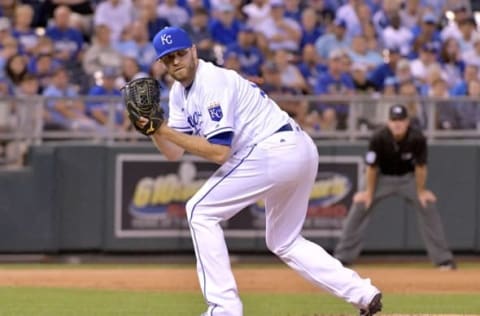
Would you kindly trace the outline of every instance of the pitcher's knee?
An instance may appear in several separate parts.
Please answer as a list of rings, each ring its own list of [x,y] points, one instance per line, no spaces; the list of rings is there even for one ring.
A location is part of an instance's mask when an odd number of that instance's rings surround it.
[[[291,247],[293,243],[293,241],[288,241],[279,242],[267,237],[266,240],[266,244],[268,249],[273,253],[279,257],[283,257],[288,252]]]

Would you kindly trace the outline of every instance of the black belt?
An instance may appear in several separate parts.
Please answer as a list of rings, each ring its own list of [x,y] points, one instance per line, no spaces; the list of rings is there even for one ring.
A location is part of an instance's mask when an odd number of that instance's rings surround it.
[[[274,134],[276,133],[288,131],[293,131],[293,128],[290,123],[288,123],[282,126],[276,131],[275,130]]]

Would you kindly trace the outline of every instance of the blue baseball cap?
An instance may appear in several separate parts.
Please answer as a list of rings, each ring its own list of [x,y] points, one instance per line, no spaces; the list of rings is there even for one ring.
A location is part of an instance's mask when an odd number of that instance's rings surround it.
[[[157,59],[161,58],[166,55],[176,51],[185,49],[190,48],[193,44],[187,32],[180,28],[176,27],[165,27],[156,34],[153,40],[153,45],[156,51],[157,55]]]

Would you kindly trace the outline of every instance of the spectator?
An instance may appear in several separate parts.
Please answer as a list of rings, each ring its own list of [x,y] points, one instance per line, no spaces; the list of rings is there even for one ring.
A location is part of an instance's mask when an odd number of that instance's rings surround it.
[[[69,24],[71,13],[70,9],[66,6],[60,6],[55,9],[54,14],[53,25],[47,28],[46,35],[51,39],[52,39],[55,51],[55,58],[69,64],[78,63],[81,61],[81,54],[83,47],[83,38],[81,32],[69,26]]]
[[[129,121],[126,116],[126,112],[124,106],[121,102],[103,101],[90,100],[86,106],[86,114],[100,125],[106,127],[110,126],[119,131],[126,131],[130,126]],[[115,87],[115,83],[118,76],[118,72],[116,68],[108,67],[102,70],[100,81],[89,90],[87,95],[93,97],[103,97],[110,96],[116,98],[121,96],[120,90]],[[110,122],[110,118],[114,119]]]
[[[459,29],[461,34],[460,38],[457,39],[460,47],[461,51],[467,51],[473,49],[473,41],[476,37],[480,35],[477,31],[476,28],[476,23],[475,19],[471,16],[459,21]]]
[[[317,16],[317,19],[320,25],[323,29],[325,29],[332,23],[334,19],[336,14],[335,11],[330,8],[326,2],[326,0],[307,0],[307,6],[305,7],[311,8],[314,10]]]
[[[300,25],[294,20],[284,16],[285,9],[283,0],[271,0],[270,3],[271,7],[270,16],[257,26],[256,31],[262,34],[267,40],[269,44],[269,49],[273,51],[280,49],[284,49],[293,52],[298,52],[302,34]]]
[[[469,17],[469,12],[466,6],[462,3],[458,3],[452,10],[454,14],[454,20],[449,20],[448,25],[443,28],[441,32],[441,40],[445,40],[448,38],[453,37],[459,40],[462,36],[459,27],[459,23]]]
[[[402,26],[400,16],[397,14],[392,14],[390,17],[390,24],[384,28],[381,34],[382,40],[385,47],[399,47],[401,56],[408,56],[410,52],[411,48],[411,42],[413,39],[413,35],[411,31],[407,28]]]
[[[292,55],[288,52],[284,50],[277,50],[274,54],[274,61],[281,75],[282,85],[295,90],[301,93],[308,93],[308,87],[306,82],[300,71],[292,62]]]
[[[474,64],[478,67],[480,67],[480,35],[476,35],[472,40],[473,48],[465,51],[461,51],[461,58],[464,62],[468,62],[469,63]]]
[[[407,109],[410,120],[411,126],[417,129],[425,129],[427,126],[427,115],[426,110],[423,103],[421,103],[419,97],[419,93],[414,81],[410,80],[400,82],[399,87],[399,96],[404,100],[404,104]]]
[[[122,55],[115,50],[111,43],[111,35],[109,26],[105,24],[97,24],[95,27],[95,32],[92,45],[86,50],[83,60],[83,68],[86,74],[93,78],[94,72],[99,72],[106,67],[110,66],[119,68],[120,69],[122,61]]]
[[[411,62],[411,71],[413,76],[420,81],[425,82],[428,68],[438,64],[437,60],[438,48],[435,43],[426,43],[422,48],[420,52],[419,57]]]
[[[308,106],[307,102],[300,100],[283,99],[285,98],[283,97],[300,95],[299,91],[283,84],[281,73],[276,64],[271,61],[267,61],[262,68],[262,75],[264,79],[264,82],[261,86],[262,90],[266,92],[277,104],[302,126],[305,122]]]
[[[7,61],[5,67],[5,72],[9,83],[11,88],[15,88],[22,80],[25,75],[27,74],[28,70],[28,60],[26,56],[20,55],[12,55]]]
[[[387,51],[385,58],[385,62],[376,67],[371,73],[369,73],[368,79],[373,85],[377,91],[382,91],[384,87],[385,80],[390,77],[395,77],[395,73],[398,61],[401,57],[399,49],[395,47],[390,47]]]
[[[459,115],[459,129],[478,129],[480,126],[480,102],[477,100],[480,100],[480,81],[477,79],[468,82],[467,96],[471,99],[467,101],[462,100],[459,104],[457,104]]]
[[[345,53],[340,50],[335,50],[330,53],[328,65],[328,71],[321,75],[319,77],[314,91],[316,95],[344,96],[353,94],[354,90],[354,86],[353,81],[349,73],[345,72],[344,57]],[[335,112],[336,121],[338,122],[337,129],[345,129],[346,127],[348,112],[348,106],[344,104],[336,104],[332,105],[320,105],[322,116],[325,111],[332,108]]]
[[[303,49],[301,62],[299,65],[299,69],[303,76],[308,86],[308,91],[313,92],[317,82],[318,77],[323,73],[328,70],[327,66],[319,62],[320,59],[313,44],[307,44]]]
[[[57,99],[51,99],[46,102],[47,114],[45,129],[86,130],[97,130],[99,125],[85,115],[85,106],[82,100],[78,98],[78,89],[70,84],[70,80],[66,69],[60,67],[54,71],[50,85],[43,91],[43,96]]]
[[[347,52],[353,63],[364,64],[368,72],[383,63],[383,57],[377,51],[371,50],[367,46],[367,42],[365,36],[360,35],[353,38],[351,46],[347,51]]]
[[[139,20],[146,23],[148,31],[149,39],[151,42],[156,34],[156,33],[165,27],[170,26],[170,24],[166,18],[157,15],[157,0],[139,0]]]
[[[345,4],[338,8],[336,12],[336,18],[345,21],[346,25],[346,33],[348,37],[352,37],[357,36],[362,34],[362,30],[361,23],[359,17],[357,13],[362,1],[358,0],[348,0]]]
[[[124,28],[133,23],[133,14],[134,10],[131,0],[105,0],[98,4],[95,10],[94,17],[94,23],[95,31],[97,30],[97,26],[103,25],[108,27],[110,31],[110,40],[112,44],[120,40],[121,34]]]
[[[256,35],[252,28],[245,26],[240,29],[240,31],[238,34],[238,38],[236,43],[232,44],[227,47],[227,52],[232,52],[236,53],[239,59],[240,65],[240,72],[250,77],[259,77],[261,74],[261,66],[264,61],[264,57],[261,51],[257,48],[256,41]]]
[[[354,87],[355,94],[369,95],[374,92],[374,88],[372,84],[367,79],[367,74],[368,70],[366,65],[358,62],[353,64],[350,71]],[[357,101],[356,98],[352,101],[351,106],[355,106],[356,114],[358,118],[358,123],[360,129],[371,129],[375,127],[374,119],[377,106],[371,102],[366,102],[362,99]]]
[[[55,59],[52,54],[47,53],[41,54],[32,59],[29,64],[28,69],[31,74],[35,75],[38,80],[39,92],[43,92],[44,89],[50,84],[50,80],[54,72],[61,64],[61,62]]]
[[[400,9],[400,1],[391,0],[389,1],[383,1],[381,9],[376,12],[373,16],[372,20],[377,34],[382,34],[384,29],[391,24],[391,18],[395,15],[397,15]]]
[[[246,16],[246,21],[247,25],[255,29],[267,19],[269,18],[270,14],[270,9],[269,0],[254,0],[242,7],[242,11]]]
[[[7,63],[8,60],[19,53],[18,42],[14,37],[10,36],[3,38],[0,43],[0,77],[5,77],[5,67]]]
[[[354,62],[351,68],[351,75],[355,92],[362,94],[372,94],[375,88],[372,83],[367,80],[368,69],[366,65],[362,63]]]
[[[122,60],[122,68],[121,75],[116,81],[116,87],[119,88],[123,87],[126,83],[132,80],[139,78],[148,76],[148,73],[141,71],[140,67],[136,59],[131,57],[125,56]]]
[[[449,100],[448,84],[446,80],[440,77],[434,80],[431,85],[431,88],[429,92],[429,97],[434,99],[431,101],[435,103],[428,106],[435,106],[437,111],[436,128],[447,130],[452,129],[458,129],[460,126],[460,118],[458,108],[455,103]]]
[[[214,44],[211,33],[209,27],[209,18],[207,10],[203,8],[196,8],[194,11],[189,23],[184,26],[185,31],[189,33],[190,37],[197,48],[197,53],[199,58],[209,61],[215,61],[214,51],[213,50]]]
[[[333,23],[333,27],[331,32],[328,32],[316,40],[315,45],[317,52],[320,57],[322,62],[326,62],[328,59],[331,52],[338,49],[348,49],[351,43],[351,39],[346,35],[346,22],[337,18]]]
[[[421,4],[421,0],[406,0],[403,8],[399,12],[402,23],[402,26],[406,28],[411,30],[418,26],[418,25],[421,20],[424,9]]]
[[[413,34],[412,49],[411,53],[409,57],[411,59],[417,58],[419,54],[422,47],[428,43],[433,43],[440,48],[442,41],[439,30],[437,28],[437,17],[431,13],[426,13],[422,18],[422,23],[418,26],[413,28],[412,32]]]
[[[12,36],[11,31],[11,24],[10,19],[9,19],[6,17],[1,17],[0,15],[0,44],[7,38]]]
[[[480,79],[479,78],[479,72],[480,66],[474,63],[472,63],[468,60],[466,60],[467,62],[465,68],[465,69],[462,80],[452,88],[450,94],[453,96],[462,96],[467,95],[468,87],[468,83],[471,81]]]
[[[285,6],[285,11],[284,16],[291,19],[296,21],[298,23],[302,22],[301,21],[302,11],[300,7],[300,0],[284,0]]]
[[[454,38],[448,38],[443,44],[440,50],[440,60],[444,73],[446,74],[449,88],[453,87],[461,81],[464,72],[465,64],[462,58],[460,48],[456,39]]]
[[[136,59],[140,67],[141,71],[145,72],[149,72],[150,66],[156,59],[156,53],[152,43],[149,41],[148,34],[148,30],[146,24],[140,21],[135,21],[130,27],[132,34],[132,45],[131,50],[128,56]],[[122,50],[118,50],[119,53],[122,54]]]
[[[18,41],[20,46],[20,52],[30,54],[38,43],[38,36],[31,27],[33,16],[33,10],[31,6],[27,5],[20,5],[15,8],[14,26],[13,29],[12,34]]]
[[[213,41],[224,46],[227,46],[237,41],[237,36],[239,31],[242,26],[241,22],[235,18],[235,9],[230,3],[226,3],[221,5],[218,9],[218,18],[213,18],[210,22],[209,29],[212,36]]]
[[[319,37],[323,34],[323,31],[319,24],[317,16],[315,12],[312,8],[305,8],[302,13],[301,22],[301,27],[302,33],[300,45],[300,48],[303,49],[305,45],[310,44],[314,44]]]
[[[166,0],[159,5],[156,12],[158,17],[164,18],[168,21],[171,26],[181,26],[187,23],[189,19],[188,11],[184,8],[178,5],[177,0]]]
[[[398,83],[401,84],[404,82],[412,82],[417,88],[420,84],[413,75],[411,69],[410,61],[405,58],[403,58],[398,61],[395,72],[395,77]]]

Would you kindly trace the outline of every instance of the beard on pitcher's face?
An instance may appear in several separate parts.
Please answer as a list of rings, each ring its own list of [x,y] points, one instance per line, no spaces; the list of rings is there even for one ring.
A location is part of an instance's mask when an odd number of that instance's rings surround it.
[[[193,47],[173,52],[161,58],[162,62],[166,65],[168,72],[174,79],[181,82],[188,81],[193,78],[196,70],[197,60],[197,56],[195,47]]]

